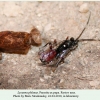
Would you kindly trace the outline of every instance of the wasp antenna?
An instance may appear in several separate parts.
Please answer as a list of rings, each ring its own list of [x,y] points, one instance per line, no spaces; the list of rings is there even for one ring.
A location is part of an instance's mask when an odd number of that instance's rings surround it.
[[[81,34],[75,39],[78,40],[85,30],[89,22],[91,14],[91,12],[90,12],[88,20],[84,28],[81,33]]]
[[[80,39],[79,42],[88,41],[100,41],[98,38],[98,40],[94,39]]]

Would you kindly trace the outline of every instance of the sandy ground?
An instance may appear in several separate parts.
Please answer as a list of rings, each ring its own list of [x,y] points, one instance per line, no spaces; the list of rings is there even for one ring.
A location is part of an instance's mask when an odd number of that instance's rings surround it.
[[[51,69],[46,66],[43,66],[40,61],[37,55],[38,51],[39,51],[39,47],[32,46],[30,50],[27,55],[11,54],[3,53],[2,55],[3,57],[1,61],[0,59],[0,89],[100,89],[100,42],[95,41],[97,42],[89,42],[79,43],[79,44],[78,48],[74,51],[65,59],[65,63],[60,65],[59,66],[56,70],[57,71],[53,73]],[[38,28],[42,36],[42,38],[48,40],[48,42],[53,40],[54,39],[58,39],[56,40],[60,41],[64,40],[67,36],[76,38],[81,32],[82,30],[85,26],[88,19],[89,13],[90,10],[91,12],[91,16],[89,24],[86,29],[81,38],[89,38],[100,39],[100,2],[0,2],[0,31],[10,30],[13,31],[21,31],[30,32],[31,28],[34,26]],[[44,39],[43,41],[43,45],[45,43]]]

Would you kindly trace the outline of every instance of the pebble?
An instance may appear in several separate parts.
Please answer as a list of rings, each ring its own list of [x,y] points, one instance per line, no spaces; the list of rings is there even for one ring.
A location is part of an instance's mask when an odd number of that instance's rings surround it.
[[[62,71],[63,74],[66,74],[66,71]]]
[[[15,84],[16,84],[20,81],[16,78],[12,78],[8,80],[8,83]]]
[[[100,83],[99,81],[95,80],[94,81],[90,81],[89,83],[90,85],[95,87],[99,85]]]
[[[100,46],[97,46],[97,49],[100,49]]]
[[[60,83],[63,83],[64,81],[64,79],[62,79],[61,78]]]
[[[44,82],[44,79],[42,78],[39,79],[41,80],[39,81]]]
[[[80,58],[82,56],[81,53],[78,53],[77,57],[78,56]]]
[[[65,84],[64,79],[61,79],[59,85],[59,87],[63,89]]]
[[[41,17],[42,16],[40,12],[39,14],[36,15],[39,17]]]
[[[27,89],[32,89],[32,87],[28,87]]]
[[[95,56],[100,57],[100,55],[97,55]]]
[[[81,5],[79,9],[79,12],[83,13],[87,13],[89,11],[89,7],[87,3],[85,3]]]
[[[42,69],[38,66],[35,67],[35,68],[40,71]]]
[[[10,60],[15,66],[17,64],[15,60],[16,59],[12,59]]]
[[[51,78],[51,76],[45,75],[44,76],[45,79]]]

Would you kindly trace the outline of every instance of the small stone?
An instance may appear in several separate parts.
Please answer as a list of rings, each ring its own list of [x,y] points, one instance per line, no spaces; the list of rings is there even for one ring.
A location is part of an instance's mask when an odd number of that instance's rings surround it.
[[[61,78],[60,83],[63,83],[64,81],[64,79],[62,79]]]
[[[8,80],[8,83],[12,84],[16,84],[20,81],[16,78],[12,78]]]
[[[79,58],[82,56],[79,52],[78,55]]]
[[[97,49],[100,49],[100,46],[97,46]]]
[[[99,81],[93,80],[95,81],[90,81],[89,83],[90,85],[95,87],[99,85],[100,83]]]
[[[39,17],[43,16],[39,13],[39,14],[36,15]]]
[[[44,82],[44,79],[42,78],[39,79],[41,80],[39,81]]]
[[[28,87],[27,89],[32,89],[32,87]]]
[[[61,72],[64,74],[66,74],[66,72],[64,71]]]
[[[51,78],[51,76],[45,75],[44,76],[45,79]]]
[[[92,51],[90,50],[86,50],[87,53],[92,53]]]
[[[42,69],[38,66],[34,67],[38,70],[40,70]]]
[[[65,84],[64,79],[61,79],[59,85],[59,87],[63,89]]]
[[[15,65],[16,65],[16,63],[15,59],[11,59],[10,61]]]
[[[83,13],[87,13],[89,11],[89,7],[87,3],[85,3],[81,5],[79,9],[80,12]]]
[[[98,58],[100,55],[96,55]]]
[[[31,53],[34,54],[36,52],[32,50],[31,49]]]

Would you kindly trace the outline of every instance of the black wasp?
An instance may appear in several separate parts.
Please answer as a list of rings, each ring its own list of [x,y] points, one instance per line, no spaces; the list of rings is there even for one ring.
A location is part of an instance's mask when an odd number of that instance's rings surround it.
[[[44,46],[40,49],[39,53],[40,59],[43,64],[52,64],[53,61],[53,65],[56,67],[63,62],[64,62],[65,57],[68,56],[69,53],[74,50],[78,47],[78,43],[84,41],[100,41],[100,40],[90,39],[79,39],[83,33],[86,28],[86,27],[88,24],[90,19],[91,13],[90,14],[88,20],[85,27],[84,28],[79,36],[78,36],[75,40],[72,36],[69,40],[68,37],[58,46],[55,48],[56,44],[57,46],[57,42],[55,39],[53,43],[49,42]],[[46,48],[48,44],[49,46],[49,48],[45,50],[45,46]]]

